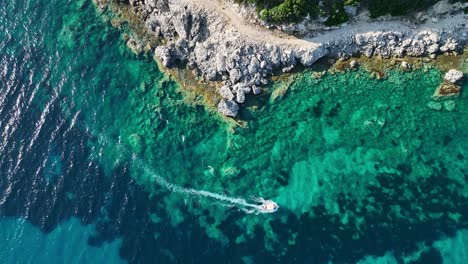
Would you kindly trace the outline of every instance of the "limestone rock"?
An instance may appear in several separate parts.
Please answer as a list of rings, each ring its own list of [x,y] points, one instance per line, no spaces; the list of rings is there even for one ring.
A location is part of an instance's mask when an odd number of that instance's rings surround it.
[[[451,39],[448,39],[444,45],[440,47],[440,51],[445,52],[449,52],[454,51],[458,49],[458,43],[454,40],[450,38]]]
[[[225,72],[227,70],[226,61],[226,57],[223,55],[219,55],[217,58],[217,70],[220,72]]]
[[[232,100],[234,99],[234,95],[230,89],[229,86],[225,85],[220,88],[219,93],[224,99],[228,100]]]
[[[240,80],[241,76],[241,71],[240,73],[239,69],[233,69],[229,71],[229,74],[231,83],[235,84],[236,83]]]
[[[252,91],[254,95],[257,95],[261,93],[261,89],[257,86],[255,85],[252,86]]]
[[[194,0],[119,0],[128,4],[143,21],[149,33],[153,33],[156,37],[165,39],[154,51],[155,57],[159,58],[165,67],[186,67],[206,80],[213,81],[223,80],[226,86],[218,91],[224,99],[219,105],[220,111],[230,111],[230,116],[237,114],[238,108],[236,101],[241,102],[245,101],[245,94],[252,91],[255,95],[261,92],[260,86],[266,85],[273,74],[280,71],[289,72],[299,64],[308,67],[324,56],[335,58],[348,58],[355,54],[367,56],[397,57],[412,56],[428,56],[433,57],[439,52],[453,52],[464,46],[468,38],[466,31],[466,23],[457,23],[459,14],[453,12],[456,8],[447,4],[447,0],[426,12],[421,12],[416,19],[425,20],[428,25],[406,25],[402,22],[401,27],[390,26],[383,28],[376,24],[375,31],[363,31],[363,33],[353,33],[353,30],[343,30],[338,34],[331,34],[329,38],[321,36],[310,36],[311,41],[318,45],[297,45],[290,42],[272,41],[247,37],[237,30],[233,30],[224,16]],[[457,95],[460,88],[453,83],[447,81],[434,93],[434,98],[443,98]],[[302,23],[284,27],[303,30],[313,25],[306,21]],[[440,20],[436,26],[431,28],[431,12]],[[348,14],[353,16],[357,10],[353,7],[345,7]],[[226,9],[235,6],[231,1],[226,1]],[[351,61],[349,65],[353,69],[357,63]],[[447,19],[441,14],[449,14],[453,17]],[[340,30],[335,27],[328,30]],[[242,84],[242,89],[235,85]],[[374,74],[377,79],[381,76]],[[249,17],[244,17],[248,21]]]
[[[176,43],[171,44],[167,46],[158,46],[155,50],[155,56],[159,57],[165,67],[173,67],[177,64],[186,62],[188,57],[189,50],[187,41],[183,39],[179,39]]]
[[[402,68],[405,70],[410,70],[411,68],[410,64],[407,62],[406,61],[402,61],[401,64]]]
[[[434,44],[430,45],[428,48],[427,46],[427,51],[429,54],[433,54],[437,52],[439,49],[439,45],[437,44]]]
[[[461,80],[462,80],[463,76],[463,72],[459,71],[455,69],[450,69],[444,76],[444,80],[451,83],[456,83]]]
[[[461,87],[449,82],[444,81],[438,88],[437,88],[432,97],[436,100],[446,99],[451,98],[457,97],[460,93],[461,89]]]
[[[238,113],[239,107],[237,103],[231,100],[228,100],[222,99],[218,105],[218,111],[222,114],[226,116],[232,117],[236,117]]]
[[[243,89],[238,89],[236,93],[236,100],[237,102],[242,104],[243,103],[245,102],[245,94]]]

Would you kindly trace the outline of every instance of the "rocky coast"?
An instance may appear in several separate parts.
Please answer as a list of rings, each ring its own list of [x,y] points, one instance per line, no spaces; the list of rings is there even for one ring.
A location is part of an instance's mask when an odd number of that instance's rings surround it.
[[[118,5],[128,5],[144,24],[148,32],[165,41],[154,49],[154,56],[166,67],[185,67],[203,80],[217,83],[220,100],[218,107],[219,112],[226,116],[235,117],[249,93],[260,94],[262,86],[268,84],[269,78],[273,75],[289,72],[299,65],[310,66],[323,57],[329,57],[335,59],[347,59],[353,56],[373,57],[378,56],[385,58],[410,56],[415,57],[425,56],[433,58],[441,54],[456,54],[462,52],[468,40],[468,30],[467,15],[463,13],[464,4],[450,4],[443,0],[424,13],[417,13],[414,18],[385,18],[371,21],[362,14],[355,14],[354,21],[335,27],[315,28],[313,33],[308,34],[305,25],[301,32],[304,37],[300,38],[276,29],[269,29],[254,19],[247,19],[255,16],[251,8],[240,7],[230,1],[206,0],[120,0]],[[131,39],[131,45],[142,51],[146,43]],[[355,67],[357,63],[351,59],[350,66]],[[107,1],[101,0],[99,4],[103,7]]]

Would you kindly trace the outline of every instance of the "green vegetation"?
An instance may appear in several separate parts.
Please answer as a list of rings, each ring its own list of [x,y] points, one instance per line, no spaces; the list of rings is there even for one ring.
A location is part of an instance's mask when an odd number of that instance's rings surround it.
[[[370,13],[371,18],[375,18],[380,16],[389,14],[393,16],[397,16],[404,15],[412,11],[416,11],[424,9],[438,2],[438,0],[390,0],[392,1],[386,0],[368,0],[368,6]]]
[[[264,20],[273,23],[290,23],[302,21],[308,14],[312,18],[317,18],[319,15],[328,19],[324,22],[328,26],[337,25],[347,21],[349,18],[345,11],[345,6],[356,6],[359,4],[364,7],[369,9],[371,18],[376,18],[385,15],[390,15],[394,16],[405,15],[411,12],[426,9],[440,0],[326,0],[322,1],[316,0],[235,0],[240,3],[256,3],[260,16]],[[466,0],[461,1],[466,3]]]
[[[287,0],[282,3],[269,9],[268,8],[264,8],[261,13],[263,19],[270,20],[277,22],[298,22],[309,14],[313,16],[317,14],[319,10],[318,5],[318,0]]]
[[[352,2],[352,4],[357,4],[358,0],[349,0],[345,1],[325,1],[323,7],[324,7],[325,15],[329,18],[325,21],[325,25],[330,26],[337,25],[345,22],[349,19],[344,9],[344,3],[348,2]]]

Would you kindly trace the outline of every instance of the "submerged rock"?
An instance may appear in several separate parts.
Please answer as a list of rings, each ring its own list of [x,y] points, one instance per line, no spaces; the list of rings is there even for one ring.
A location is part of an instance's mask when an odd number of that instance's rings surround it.
[[[455,101],[451,100],[443,102],[443,106],[445,110],[450,111],[454,111],[456,107]]]
[[[446,99],[453,98],[459,96],[459,95],[461,91],[461,86],[457,84],[463,79],[463,72],[454,69],[450,69],[444,76],[444,80],[442,84],[438,87],[434,93],[433,98],[437,100],[442,99]]]
[[[131,134],[128,138],[129,143],[133,152],[137,153],[141,153],[143,150],[145,146],[144,139],[140,134]]]
[[[437,102],[431,101],[427,103],[427,107],[434,110],[440,111],[442,108],[442,104],[439,102]]]
[[[460,93],[461,89],[461,87],[449,82],[445,81],[437,88],[433,95],[433,98],[437,100],[441,99],[445,99],[457,97]]]
[[[234,101],[230,100],[222,99],[218,105],[218,111],[224,115],[226,116],[235,117],[237,116],[239,108],[238,104]]]
[[[463,76],[463,72],[454,69],[450,69],[444,76],[444,80],[451,83],[456,83],[461,80],[462,80]]]
[[[262,38],[244,36],[235,26],[231,27],[228,19],[211,8],[207,7],[204,1],[182,0],[178,1],[158,0],[129,0],[130,4],[144,22],[148,30],[164,40],[161,45],[154,50],[155,58],[159,58],[165,67],[185,66],[207,81],[224,81],[231,91],[225,90],[219,92],[228,101],[235,100],[242,103],[245,99],[244,93],[233,87],[238,83],[245,83],[256,95],[260,90],[258,86],[266,85],[270,77],[277,72],[291,72],[297,65],[310,66],[319,59],[328,56],[335,58],[348,58],[354,54],[361,54],[368,57],[375,56],[389,57],[418,56],[427,55],[433,57],[440,52],[453,52],[461,48],[466,41],[465,24],[459,23],[428,30],[426,26],[412,28],[404,27],[382,31],[378,25],[374,31],[361,33],[343,32],[326,41],[309,41],[278,39],[272,35],[273,42]],[[345,10],[351,17],[355,15],[357,8],[353,6],[346,6]],[[410,71],[411,65],[403,61],[401,69]],[[349,63],[350,68],[357,68],[357,62],[353,60]],[[380,79],[385,75],[378,73],[374,78]],[[294,25],[297,30],[302,25]],[[266,37],[270,34],[265,31]],[[254,90],[253,85],[257,86]]]

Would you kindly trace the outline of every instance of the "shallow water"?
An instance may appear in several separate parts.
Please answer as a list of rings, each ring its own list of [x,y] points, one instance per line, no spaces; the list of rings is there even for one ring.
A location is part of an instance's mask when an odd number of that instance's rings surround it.
[[[0,256],[8,263],[33,263],[37,260],[59,263],[73,259],[80,264],[105,258],[106,262],[152,263],[156,260],[163,263],[211,262],[215,259],[239,263],[289,262],[308,263],[375,263],[382,260],[391,263],[432,260],[436,263],[466,263],[468,200],[466,161],[467,100],[465,94],[436,110],[428,108],[434,90],[442,80],[442,72],[429,67],[408,73],[389,69],[386,80],[372,80],[364,70],[315,78],[312,70],[293,75],[288,79],[274,84],[242,110],[241,118],[246,121],[244,127],[234,125],[201,106],[191,104],[177,83],[161,72],[150,58],[133,56],[106,17],[98,14],[90,1],[6,1],[0,7],[0,154],[0,230]],[[280,204],[280,210],[273,214],[246,213],[246,207],[225,199],[211,199],[198,190],[254,203],[253,196],[271,198]],[[448,110],[454,102],[455,111]]]

